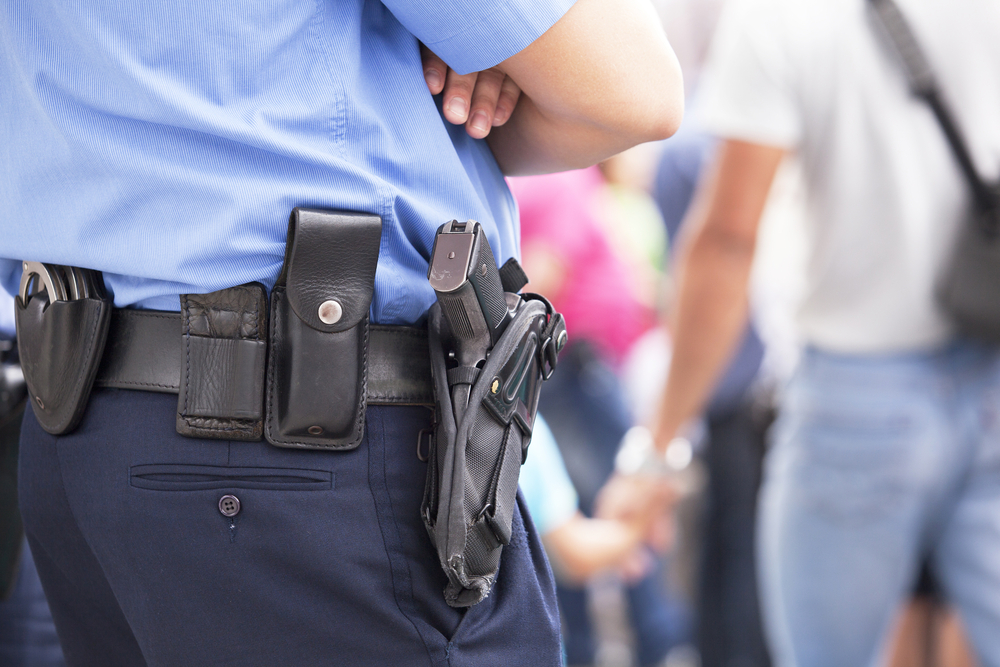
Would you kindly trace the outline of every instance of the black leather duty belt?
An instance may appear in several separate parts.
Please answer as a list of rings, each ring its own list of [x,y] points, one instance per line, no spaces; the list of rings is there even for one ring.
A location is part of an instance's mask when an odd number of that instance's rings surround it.
[[[95,382],[95,386],[178,394],[184,351],[180,313],[126,309],[117,309],[113,311],[106,345]],[[368,345],[367,403],[371,405],[434,405],[426,330],[413,327],[370,325]]]

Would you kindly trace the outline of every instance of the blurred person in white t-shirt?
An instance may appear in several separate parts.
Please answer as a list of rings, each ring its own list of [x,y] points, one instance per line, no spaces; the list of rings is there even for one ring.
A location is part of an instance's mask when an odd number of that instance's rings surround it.
[[[911,589],[921,562],[927,557],[948,598],[956,605],[982,664],[1000,664],[1000,351],[957,337],[933,299],[934,285],[971,197],[941,131],[927,106],[909,93],[903,70],[874,24],[865,0],[734,0],[726,4],[701,91],[702,125],[721,140],[692,208],[680,257],[673,361],[654,429],[659,446],[665,446],[685,421],[700,411],[746,326],[748,284],[761,213],[780,163],[792,152],[801,160],[809,199],[808,272],[798,323],[806,346],[794,378],[783,394],[780,420],[772,436],[760,506],[758,544],[765,623],[775,662],[783,666],[860,666],[878,663],[900,604]],[[993,0],[898,0],[939,79],[982,176],[996,180],[1000,166],[1000,4]]]

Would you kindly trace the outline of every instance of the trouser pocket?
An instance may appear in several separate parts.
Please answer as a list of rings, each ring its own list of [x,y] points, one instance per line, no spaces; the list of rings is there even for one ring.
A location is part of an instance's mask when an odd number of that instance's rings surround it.
[[[301,491],[330,490],[334,485],[334,474],[330,471],[304,469],[249,467],[228,467],[182,464],[151,464],[131,466],[129,472],[130,486],[137,488],[166,491],[185,491],[230,488]]]

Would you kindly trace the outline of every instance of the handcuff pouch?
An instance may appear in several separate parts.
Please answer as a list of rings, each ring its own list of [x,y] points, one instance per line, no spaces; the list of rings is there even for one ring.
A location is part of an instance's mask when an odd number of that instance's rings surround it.
[[[112,302],[104,297],[49,301],[48,293],[40,292],[29,297],[26,304],[19,295],[15,300],[15,316],[20,359],[34,413],[40,426],[49,434],[60,435],[73,431],[83,417],[105,345],[112,309]]]
[[[367,388],[369,316],[381,235],[381,218],[371,214],[295,208],[290,219],[284,266],[271,295],[270,353],[267,369],[265,437],[274,446],[314,449],[354,449],[363,439]]]

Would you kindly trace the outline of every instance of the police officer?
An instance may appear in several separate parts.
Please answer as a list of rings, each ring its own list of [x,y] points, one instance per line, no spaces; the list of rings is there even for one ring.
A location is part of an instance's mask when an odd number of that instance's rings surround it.
[[[434,297],[425,277],[434,231],[446,219],[479,220],[500,263],[517,253],[516,211],[502,175],[582,167],[637,143],[667,137],[680,122],[680,73],[654,13],[643,0],[517,0],[513,2],[327,2],[212,3],[172,0],[157,2],[7,2],[0,21],[4,121],[0,128],[4,221],[0,273],[8,290],[15,291],[23,259],[100,270],[117,308],[178,311],[178,294],[202,294],[256,281],[271,289],[283,264],[288,212],[295,206],[368,212],[383,220],[370,320],[381,325],[420,325]],[[22,430],[21,499],[27,533],[70,665],[316,665],[558,665],[558,622],[551,577],[529,518],[519,510],[492,595],[467,611],[449,608],[442,597],[444,577],[418,515],[425,469],[413,447],[432,414],[421,406],[368,406],[362,444],[348,451],[294,451],[261,442],[187,438],[175,432],[178,403],[169,393],[96,388],[75,431],[51,436],[30,413]]]

